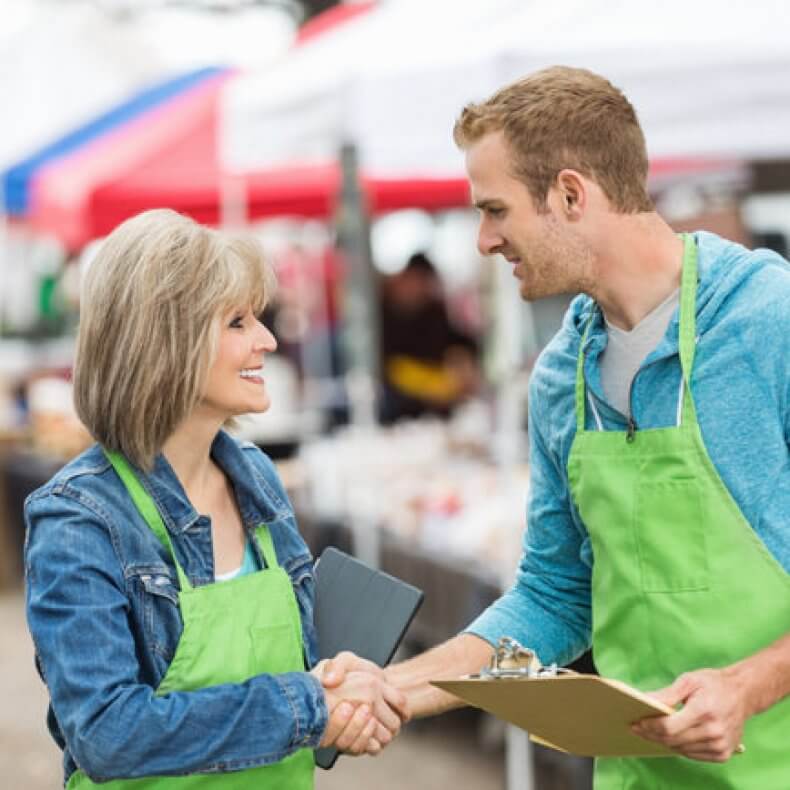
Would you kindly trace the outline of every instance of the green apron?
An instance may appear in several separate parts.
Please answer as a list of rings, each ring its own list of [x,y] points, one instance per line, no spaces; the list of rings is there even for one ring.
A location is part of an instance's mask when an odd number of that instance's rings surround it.
[[[143,487],[125,459],[115,452],[107,454],[142,516],[163,544],[169,549],[180,583],[179,603],[183,624],[183,631],[172,661],[156,693],[160,696],[177,691],[190,691],[225,683],[242,683],[256,674],[304,671],[301,622],[290,578],[278,564],[271,536],[265,524],[255,531],[267,566],[264,570],[223,582],[193,588],[175,556],[169,535],[153,500]],[[69,778],[68,790],[95,788],[122,790],[149,788],[157,790],[207,788],[313,790],[314,751],[302,749],[277,763],[236,772],[116,780],[99,784],[93,782],[79,769]]]
[[[790,577],[769,552],[741,512],[707,454],[696,416],[691,390],[695,346],[696,246],[692,236],[686,236],[681,291],[680,324],[680,355],[682,371],[676,427],[627,432],[585,429],[584,343],[579,355],[576,385],[577,430],[567,465],[571,494],[591,538],[594,560],[592,575],[593,658],[602,675],[617,678],[645,691],[670,685],[682,673],[696,669],[725,667],[767,646],[790,631]],[[596,763],[595,790],[675,790],[679,788],[784,790],[790,786],[790,697],[747,722],[743,736],[746,752],[721,765],[680,758],[601,758]]]

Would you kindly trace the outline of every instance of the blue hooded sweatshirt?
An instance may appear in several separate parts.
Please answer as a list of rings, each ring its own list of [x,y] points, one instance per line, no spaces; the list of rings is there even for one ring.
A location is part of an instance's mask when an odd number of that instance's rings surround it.
[[[696,232],[699,283],[696,301],[697,344],[691,386],[702,435],[710,458],[752,528],[778,562],[790,573],[790,264],[771,250],[750,250],[708,232]],[[567,471],[568,456],[575,434],[574,390],[577,359],[587,318],[595,311],[586,345],[585,378],[606,430],[626,430],[628,418],[607,404],[602,391],[599,360],[608,338],[601,313],[589,297],[582,295],[572,301],[561,328],[538,358],[529,386],[530,489],[523,554],[513,586],[466,629],[493,644],[505,634],[536,650],[543,663],[567,664],[591,645],[591,575],[593,560],[590,537],[570,496]],[[643,362],[631,387],[631,410],[638,430],[676,425],[681,373],[678,351],[679,315],[677,310],[662,341]],[[587,428],[594,428],[589,411]]]

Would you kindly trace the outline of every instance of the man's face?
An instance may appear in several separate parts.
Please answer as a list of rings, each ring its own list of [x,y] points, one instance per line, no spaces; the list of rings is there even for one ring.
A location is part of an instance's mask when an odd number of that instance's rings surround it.
[[[502,254],[513,266],[513,274],[519,280],[521,297],[529,301],[557,294],[575,293],[585,289],[585,276],[590,272],[591,256],[589,248],[582,238],[569,224],[567,219],[552,209],[559,196],[550,192],[547,211],[539,214],[526,186],[512,175],[508,150],[502,132],[491,132],[466,149],[466,165],[474,205],[481,211],[478,235],[478,249],[483,255]]]

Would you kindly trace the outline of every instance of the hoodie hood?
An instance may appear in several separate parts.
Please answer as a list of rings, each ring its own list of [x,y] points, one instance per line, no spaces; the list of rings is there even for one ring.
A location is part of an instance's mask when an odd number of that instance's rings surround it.
[[[698,335],[702,335],[711,324],[722,304],[735,292],[741,289],[750,278],[767,266],[787,267],[787,261],[775,252],[765,249],[751,250],[706,231],[692,233],[698,248],[698,287],[696,301],[696,327]],[[591,310],[595,309],[594,299],[581,293],[572,302],[563,320],[563,330],[578,338],[583,335]],[[600,314],[593,319],[588,343],[600,342],[599,333],[605,332],[604,323]],[[678,310],[670,321],[665,340],[677,345],[679,318]]]

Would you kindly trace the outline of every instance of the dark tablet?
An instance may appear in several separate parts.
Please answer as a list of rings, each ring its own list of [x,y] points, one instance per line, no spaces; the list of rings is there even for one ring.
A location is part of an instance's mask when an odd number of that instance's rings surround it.
[[[316,564],[316,588],[314,620],[318,636],[319,658],[330,658],[342,651],[347,650],[384,667],[391,659],[423,600],[423,592],[417,588],[383,572],[372,568],[332,546],[324,551]],[[338,751],[330,747],[315,750],[316,764],[323,768],[331,768],[338,756]]]

